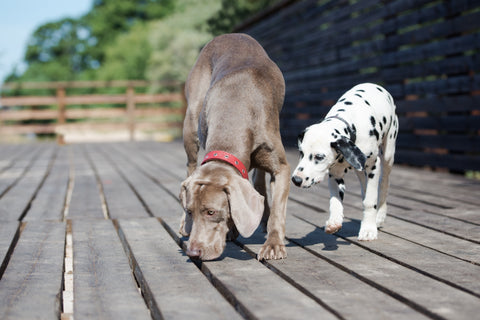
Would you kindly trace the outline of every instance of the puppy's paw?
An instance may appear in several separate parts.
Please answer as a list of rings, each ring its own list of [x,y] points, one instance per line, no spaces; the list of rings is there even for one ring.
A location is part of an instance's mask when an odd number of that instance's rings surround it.
[[[342,220],[338,221],[331,219],[330,219],[326,222],[325,231],[328,234],[332,234],[338,232],[342,227]]]
[[[367,241],[376,240],[378,235],[378,232],[377,227],[375,224],[371,225],[364,224],[362,223],[359,233],[358,238],[358,240],[363,241]]]
[[[283,259],[287,257],[286,247],[285,246],[282,241],[269,241],[269,239],[267,239],[267,240],[261,248],[256,258],[260,261],[266,259],[264,260],[279,259]]]

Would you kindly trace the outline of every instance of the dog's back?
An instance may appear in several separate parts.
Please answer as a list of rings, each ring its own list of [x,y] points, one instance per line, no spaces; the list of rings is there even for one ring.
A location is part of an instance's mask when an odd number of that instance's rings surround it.
[[[395,105],[391,96],[385,89],[375,84],[369,83],[363,83],[354,87],[341,96],[337,103],[334,105],[326,116],[326,118],[337,115],[340,116],[353,125],[358,139],[359,147],[366,151],[375,146],[377,147],[381,145],[388,132],[391,125],[396,120],[395,113]],[[370,147],[364,146],[367,141]]]
[[[271,133],[279,132],[279,114],[283,104],[285,88],[284,80],[280,70],[256,40],[245,34],[227,34],[215,38],[203,48],[195,65],[190,74],[186,84],[186,96],[189,110],[187,116],[198,117],[198,137],[202,146],[206,147],[208,136],[208,143],[217,143],[219,139],[226,143],[235,143],[231,141],[225,141],[225,127],[228,127],[232,137],[240,138],[245,149],[252,148],[265,142],[258,139],[265,138],[269,140]],[[249,130],[257,132],[254,134],[248,134]]]

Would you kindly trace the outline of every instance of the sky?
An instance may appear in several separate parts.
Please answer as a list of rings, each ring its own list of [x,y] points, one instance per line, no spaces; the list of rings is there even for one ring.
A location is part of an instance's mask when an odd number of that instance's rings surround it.
[[[88,12],[92,6],[93,0],[0,0],[0,83],[2,83],[6,76],[11,73],[15,66],[21,68],[28,41],[30,37],[38,27],[46,23],[60,20],[64,18],[79,18]]]

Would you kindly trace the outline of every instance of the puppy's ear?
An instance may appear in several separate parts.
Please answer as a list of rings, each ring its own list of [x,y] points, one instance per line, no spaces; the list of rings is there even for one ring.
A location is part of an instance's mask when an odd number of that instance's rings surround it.
[[[239,176],[234,176],[226,187],[225,189],[228,197],[231,212],[231,216],[239,233],[244,237],[250,237],[259,225],[264,212],[264,197],[258,193],[247,179],[242,178]]]
[[[365,169],[366,156],[363,153],[351,140],[343,136],[341,138],[331,143],[331,147],[344,156],[345,160],[357,170],[361,171]]]
[[[298,144],[301,144],[303,141],[304,136],[306,132],[306,130],[302,131],[298,136]]]

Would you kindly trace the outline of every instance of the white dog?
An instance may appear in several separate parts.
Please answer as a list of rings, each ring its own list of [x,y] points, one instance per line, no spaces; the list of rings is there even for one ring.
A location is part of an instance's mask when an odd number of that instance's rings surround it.
[[[330,110],[323,121],[307,128],[299,137],[299,147],[301,159],[292,176],[293,183],[299,187],[307,188],[324,180],[325,176],[329,172],[330,208],[330,215],[326,223],[325,232],[330,233],[335,233],[342,227],[343,217],[343,199],[345,187],[343,177],[348,170],[354,168],[361,184],[364,210],[358,240],[377,240],[377,228],[383,224],[387,213],[387,207],[386,200],[389,182],[389,177],[394,161],[395,143],[398,132],[398,118],[395,113],[395,106],[391,95],[383,88],[377,85],[369,83],[363,83],[356,86],[346,92]]]

